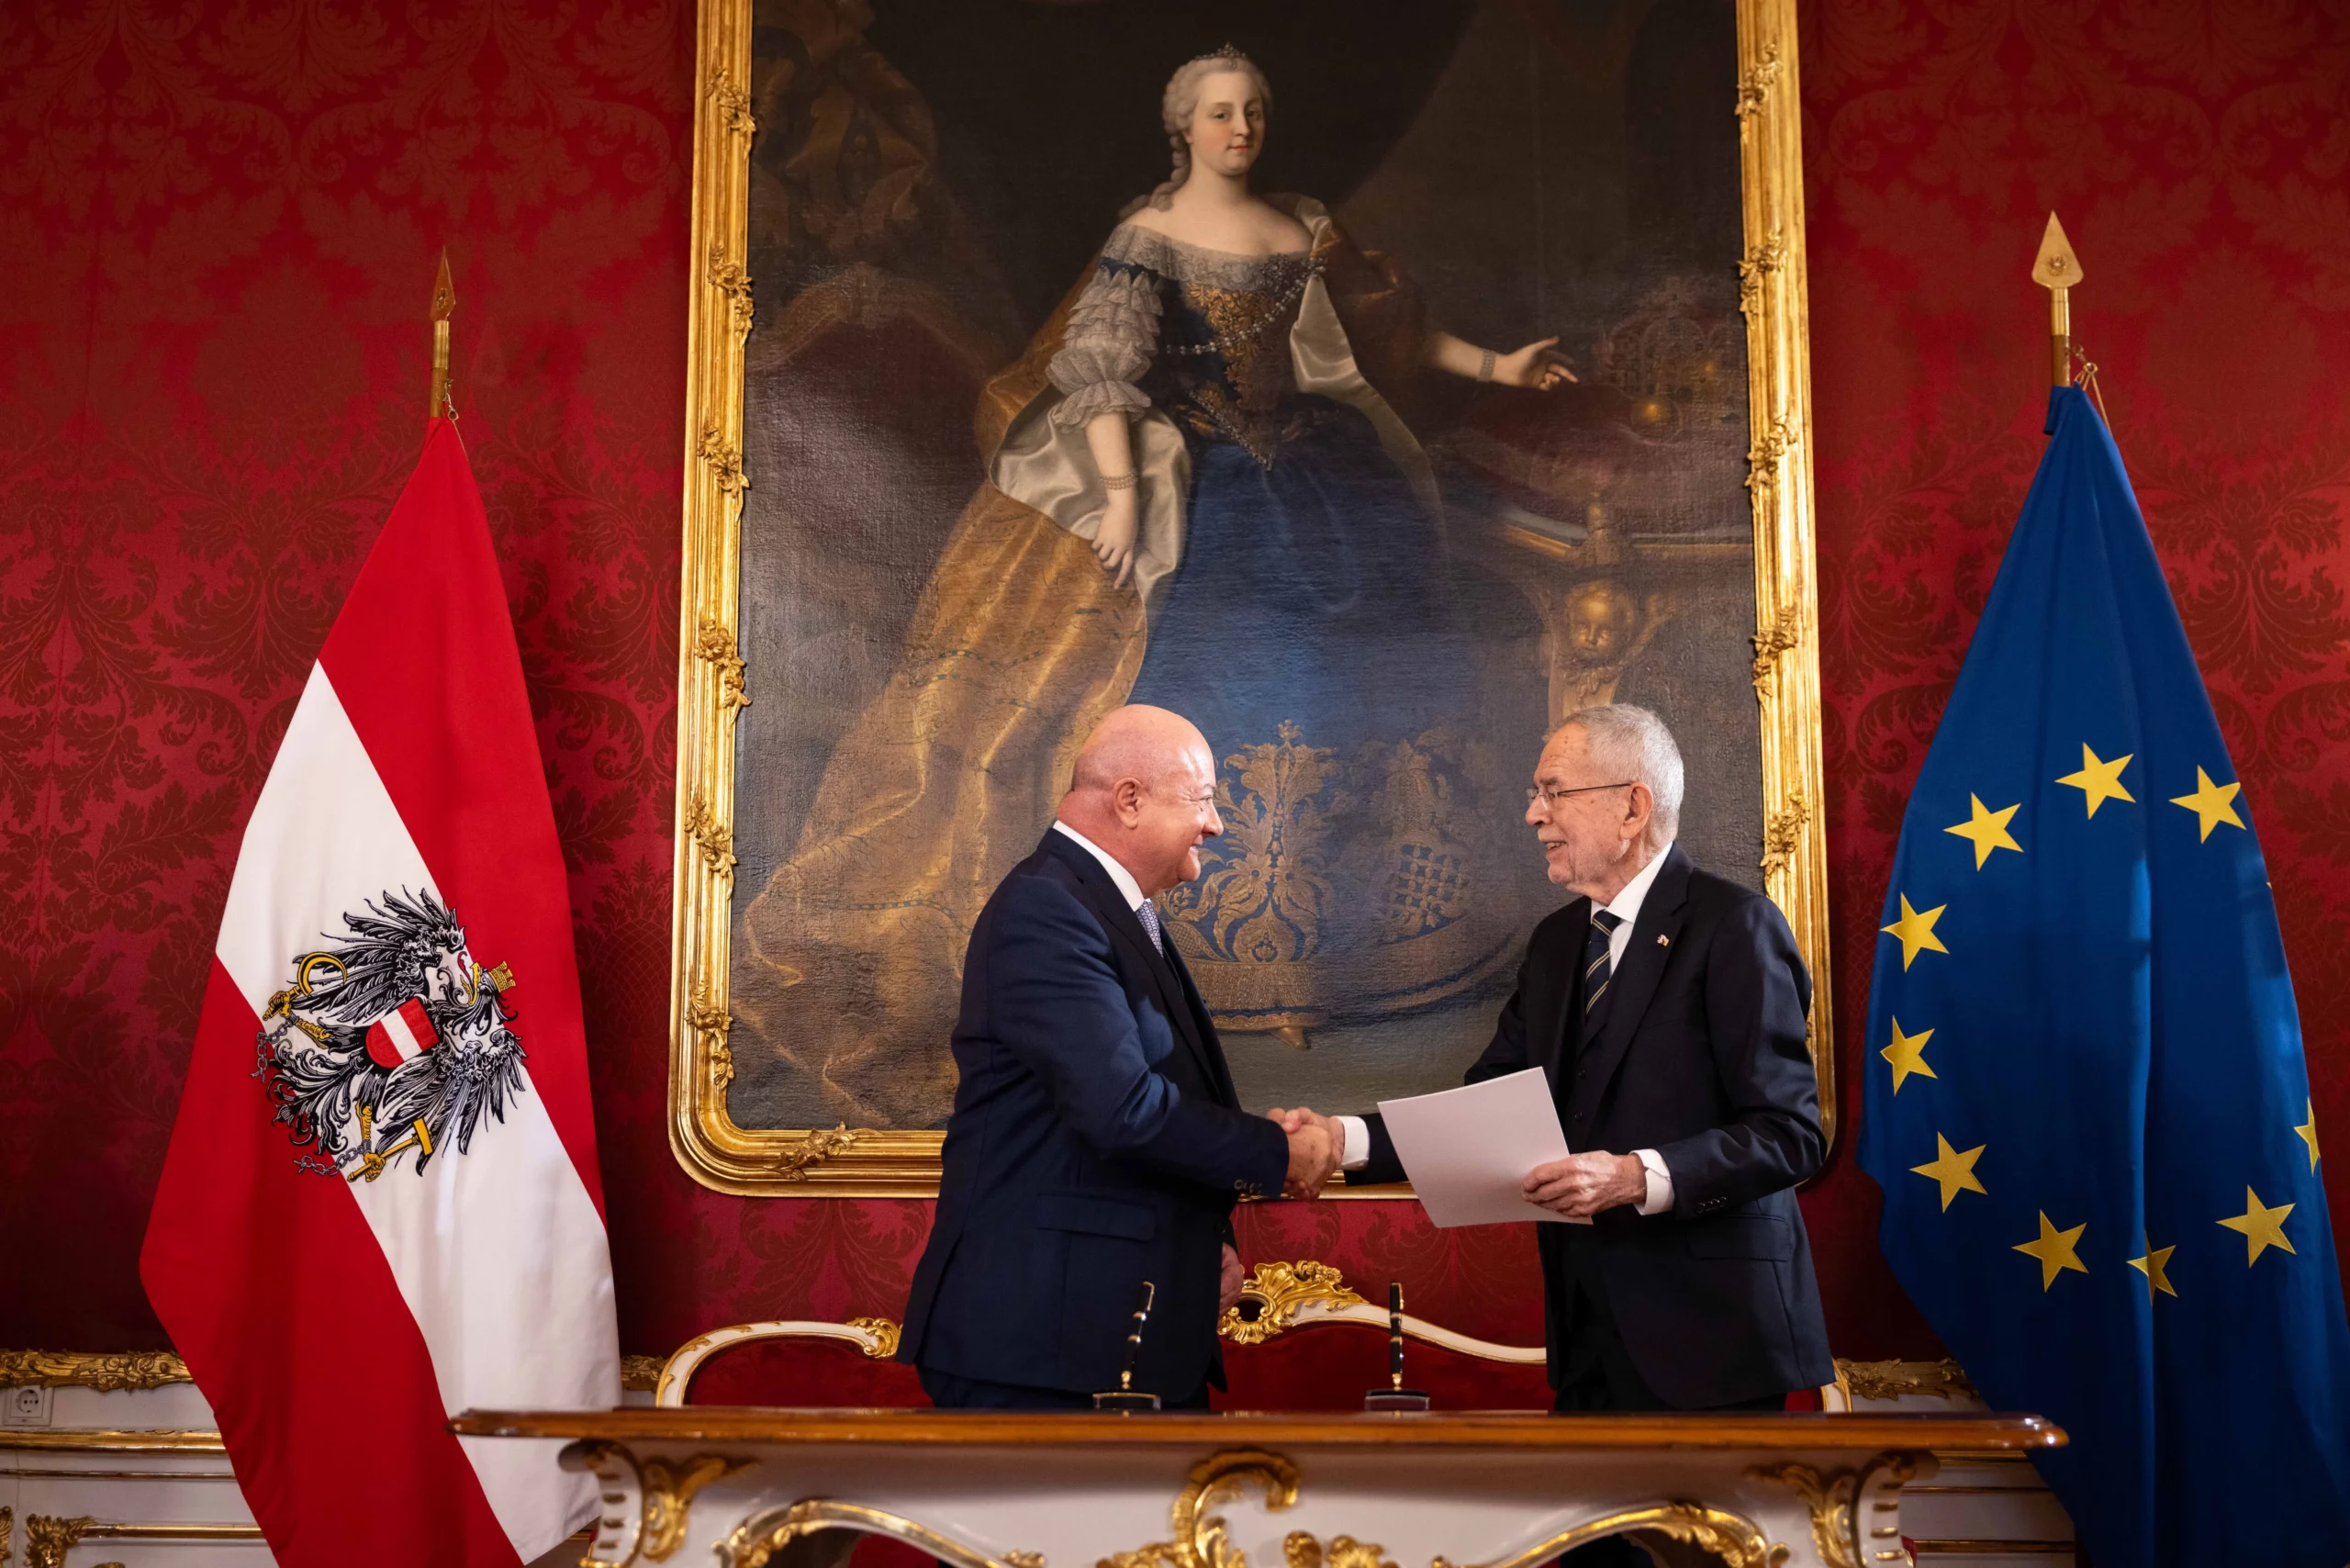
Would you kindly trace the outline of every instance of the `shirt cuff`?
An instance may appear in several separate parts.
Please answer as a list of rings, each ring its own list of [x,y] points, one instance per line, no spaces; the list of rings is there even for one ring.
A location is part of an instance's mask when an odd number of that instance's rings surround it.
[[[1342,1171],[1359,1170],[1367,1165],[1371,1149],[1371,1142],[1365,1119],[1358,1116],[1342,1115],[1333,1118],[1341,1127],[1343,1135],[1343,1160],[1340,1168]]]
[[[1638,1213],[1644,1215],[1652,1215],[1668,1212],[1673,1205],[1673,1191],[1670,1172],[1658,1151],[1650,1148],[1633,1151],[1646,1170],[1646,1197],[1638,1206]]]

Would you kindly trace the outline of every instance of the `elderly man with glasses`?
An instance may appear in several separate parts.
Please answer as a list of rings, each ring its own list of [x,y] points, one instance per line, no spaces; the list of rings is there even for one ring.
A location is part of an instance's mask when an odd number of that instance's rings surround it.
[[[1531,1201],[1583,1225],[1539,1226],[1552,1383],[1559,1410],[1780,1409],[1786,1394],[1834,1377],[1803,1217],[1793,1192],[1823,1160],[1817,1081],[1806,1042],[1810,981],[1786,922],[1766,897],[1695,866],[1674,841],[1684,787],[1683,758],[1666,726],[1649,711],[1618,703],[1572,713],[1546,742],[1525,811],[1553,881],[1577,897],[1538,925],[1491,1044],[1467,1074],[1469,1082],[1542,1067],[1573,1154],[1526,1176]],[[1290,1112],[1288,1121],[1338,1129],[1344,1169],[1372,1183],[1404,1176],[1379,1119]]]

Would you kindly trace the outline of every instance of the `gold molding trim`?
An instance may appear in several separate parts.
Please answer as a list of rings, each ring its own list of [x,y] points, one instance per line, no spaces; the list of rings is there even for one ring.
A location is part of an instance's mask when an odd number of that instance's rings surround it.
[[[643,1487],[642,1554],[653,1562],[666,1561],[682,1545],[692,1500],[708,1483],[749,1466],[754,1461],[713,1454],[697,1454],[677,1464],[654,1457],[636,1462]]]
[[[1696,1546],[1721,1559],[1728,1568],[1776,1568],[1791,1555],[1788,1548],[1769,1542],[1764,1533],[1751,1519],[1690,1500],[1673,1502],[1624,1510],[1584,1522],[1509,1557],[1464,1568],[1530,1568],[1575,1547],[1639,1529],[1654,1529],[1674,1540]],[[1431,1568],[1456,1568],[1440,1555],[1433,1560]]]
[[[694,1497],[710,1483],[754,1465],[754,1459],[699,1452],[679,1462],[659,1457],[639,1459],[624,1445],[606,1440],[567,1445],[558,1461],[565,1470],[590,1473],[599,1484],[602,1506],[581,1562],[583,1568],[624,1568],[640,1559],[665,1562],[683,1544]]]
[[[741,499],[752,479],[743,472],[744,342],[751,326],[748,274],[751,0],[699,0],[689,279],[668,1103],[670,1145],[681,1166],[706,1187],[744,1195],[934,1197],[943,1136],[932,1130],[745,1128],[731,1116],[730,974],[736,722],[746,696],[738,643]],[[1831,1148],[1839,1124],[1834,1034],[1828,999],[1830,930],[1822,784],[1807,274],[1795,0],[1737,0],[1738,77],[1731,103],[1740,150],[1743,252],[1738,263],[1739,297],[1747,330],[1751,498],[1756,598],[1755,679],[1760,730],[1764,888],[1787,918],[1816,983],[1810,1045],[1818,1077],[1821,1126]],[[1385,1197],[1396,1192],[1337,1188],[1332,1197]]]
[[[95,1538],[205,1542],[257,1541],[264,1540],[259,1526],[249,1524],[160,1524],[104,1522],[86,1516],[67,1518],[27,1514],[26,1520],[25,1568],[62,1568],[70,1551],[83,1540]],[[0,1545],[5,1545],[5,1534],[0,1532]]]
[[[1799,1462],[1752,1467],[1747,1473],[1751,1478],[1789,1486],[1808,1510],[1815,1547],[1826,1568],[1865,1568],[1905,1560],[1897,1526],[1864,1526],[1863,1520],[1880,1513],[1897,1514],[1899,1495],[1904,1484],[1934,1473],[1935,1462],[1930,1457],[1896,1453],[1880,1454],[1858,1471],[1839,1470],[1824,1473]]]
[[[727,1568],[763,1568],[792,1540],[824,1529],[844,1529],[897,1539],[957,1568],[1046,1568],[1041,1552],[1008,1551],[1000,1560],[906,1518],[862,1505],[811,1497],[755,1516],[737,1528],[718,1550]]]
[[[1260,1492],[1267,1513],[1283,1511],[1295,1503],[1299,1483],[1298,1468],[1286,1457],[1265,1450],[1249,1449],[1221,1450],[1194,1465],[1170,1507],[1171,1539],[1102,1558],[1096,1568],[1248,1568],[1246,1554],[1230,1545],[1224,1518],[1206,1513],[1210,1507],[1239,1496],[1244,1486],[1252,1483]],[[1296,1531],[1285,1540],[1285,1556],[1290,1563],[1301,1568],[1298,1542],[1314,1539]]]
[[[1332,1539],[1326,1552],[1320,1540],[1306,1531],[1294,1531],[1285,1537],[1282,1544],[1286,1568],[1398,1568],[1385,1558],[1386,1548],[1380,1544],[1357,1541],[1354,1538],[1342,1534]]]
[[[850,1129],[843,1123],[829,1130],[812,1130],[804,1134],[796,1147],[789,1149],[778,1159],[775,1174],[777,1180],[789,1182],[806,1182],[819,1166],[848,1150],[859,1141],[873,1135],[871,1129]]]
[[[218,1430],[174,1429],[50,1428],[0,1428],[0,1450],[89,1450],[113,1452],[226,1451]]]
[[[193,1381],[181,1356],[169,1351],[71,1352],[26,1350],[0,1351],[0,1386],[85,1387],[96,1392],[144,1391]],[[659,1357],[624,1356],[620,1360],[622,1388],[652,1391],[662,1363]]]
[[[24,1350],[0,1351],[0,1386],[86,1387],[98,1392],[141,1391],[193,1381],[181,1356],[169,1351],[72,1352]]]
[[[1834,1363],[1849,1398],[1892,1400],[1906,1395],[1924,1395],[1942,1398],[1980,1398],[1979,1394],[1954,1360],[1946,1358],[1934,1361],[1847,1361],[1840,1359]]]
[[[694,646],[696,656],[718,667],[721,702],[736,710],[751,704],[744,678],[745,661],[740,656],[733,630],[713,621],[704,620]]]
[[[1829,998],[1830,930],[1824,826],[1817,803],[1826,799],[1822,776],[1806,236],[1795,0],[1738,0],[1739,87],[1734,107],[1740,137],[1745,255],[1740,265],[1740,304],[1746,319],[1756,608],[1755,669],[1762,746],[1765,890],[1786,916],[1814,981],[1810,1047],[1818,1076],[1822,1134],[1832,1148],[1838,1125],[1833,1021]]]

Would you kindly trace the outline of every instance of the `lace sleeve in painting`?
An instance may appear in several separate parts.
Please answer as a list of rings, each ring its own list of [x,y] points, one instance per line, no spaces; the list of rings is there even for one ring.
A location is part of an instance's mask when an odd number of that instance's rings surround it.
[[[1149,408],[1149,399],[1138,385],[1149,368],[1157,346],[1160,322],[1159,277],[1149,269],[1106,258],[1069,314],[1062,347],[1049,364],[1048,378],[1066,396],[1051,415],[1057,423],[1079,427],[1098,414],[1118,410],[1133,420]]]

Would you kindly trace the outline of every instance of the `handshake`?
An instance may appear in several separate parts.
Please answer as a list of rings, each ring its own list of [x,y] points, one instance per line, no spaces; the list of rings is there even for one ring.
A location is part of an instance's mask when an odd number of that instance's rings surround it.
[[[1289,1161],[1283,1187],[1284,1196],[1296,1199],[1315,1197],[1341,1168],[1346,1157],[1343,1124],[1302,1107],[1291,1110],[1276,1108],[1268,1113],[1269,1118],[1281,1126],[1288,1139]]]

